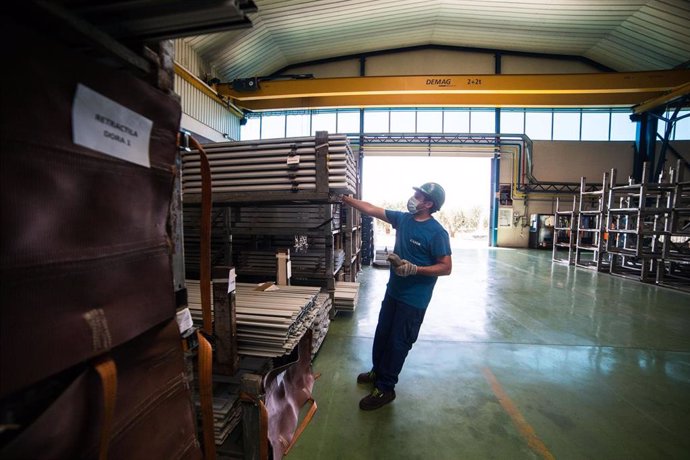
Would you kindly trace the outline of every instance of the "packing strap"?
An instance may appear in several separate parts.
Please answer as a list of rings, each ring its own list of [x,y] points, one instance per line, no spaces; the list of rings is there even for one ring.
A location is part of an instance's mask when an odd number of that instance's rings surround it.
[[[114,361],[110,356],[105,355],[98,358],[93,364],[94,368],[98,374],[101,382],[103,395],[103,409],[99,447],[99,460],[107,460],[115,408],[117,392],[117,369]]]
[[[198,352],[199,388],[204,444],[204,455],[206,460],[215,460],[216,455],[214,431],[212,381],[213,353],[211,344],[205,336],[213,337],[213,328],[211,310],[211,209],[212,205],[211,174],[210,167],[206,153],[200,143],[190,135],[189,140],[193,147],[198,150],[200,159],[202,184],[200,234],[200,283],[203,324],[201,332],[197,331],[199,346]]]
[[[240,400],[254,404],[259,407],[259,460],[268,460],[268,449],[269,445],[268,432],[268,411],[264,403],[261,399],[243,391],[239,395]]]
[[[300,424],[297,428],[288,446],[284,448],[283,454],[287,455],[290,450],[295,444],[307,426],[313,418],[317,410],[317,405],[314,399],[310,398],[307,402],[311,402],[312,404],[309,410]]]
[[[204,443],[204,456],[206,460],[215,460],[216,456],[214,430],[212,398],[212,348],[210,343],[200,331],[197,332],[199,346],[198,354],[199,390],[202,420],[202,424]]]
[[[203,329],[207,334],[212,335],[213,331],[211,309],[211,221],[212,199],[212,183],[210,165],[206,154],[200,143],[190,136],[189,140],[193,146],[199,153],[202,185],[201,202],[200,243],[200,282],[201,298],[203,321]]]

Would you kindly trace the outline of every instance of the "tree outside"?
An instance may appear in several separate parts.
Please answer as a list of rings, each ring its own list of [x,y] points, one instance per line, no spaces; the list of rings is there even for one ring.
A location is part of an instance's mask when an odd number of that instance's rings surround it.
[[[444,208],[432,215],[445,227],[455,246],[485,246],[488,242],[488,210],[478,206],[465,207],[467,208],[456,207]],[[379,250],[394,244],[394,229],[386,222],[376,219],[376,229],[375,244]],[[406,202],[400,201],[393,202],[389,201],[373,202],[372,203],[385,209],[406,211]],[[467,244],[470,240],[473,243]]]

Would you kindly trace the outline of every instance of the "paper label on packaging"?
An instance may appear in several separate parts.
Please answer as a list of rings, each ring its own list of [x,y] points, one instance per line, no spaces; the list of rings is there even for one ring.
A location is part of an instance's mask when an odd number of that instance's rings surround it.
[[[193,326],[192,317],[189,308],[184,308],[176,313],[176,318],[179,329],[181,334]]]
[[[145,117],[92,90],[79,83],[75,96],[72,111],[72,126],[74,143],[114,157],[150,168],[149,151],[149,144],[153,122]]]
[[[235,268],[233,268],[229,270],[228,284],[228,293],[229,293],[236,290],[236,275]]]

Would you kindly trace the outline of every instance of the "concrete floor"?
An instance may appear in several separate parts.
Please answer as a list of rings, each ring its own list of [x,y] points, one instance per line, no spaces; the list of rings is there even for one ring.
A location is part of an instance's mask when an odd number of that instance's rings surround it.
[[[357,373],[370,369],[370,354],[378,313],[388,277],[388,270],[366,267],[359,276],[361,287],[358,309],[352,315],[338,314],[314,363],[314,370],[322,375],[313,388],[319,411],[287,458],[293,459],[651,459],[690,458],[690,295],[625,279],[551,263],[549,251],[486,249],[454,250],[453,275],[439,279],[418,340],[409,355],[396,388],[397,400],[373,412],[360,411],[357,403],[369,390],[355,382]]]

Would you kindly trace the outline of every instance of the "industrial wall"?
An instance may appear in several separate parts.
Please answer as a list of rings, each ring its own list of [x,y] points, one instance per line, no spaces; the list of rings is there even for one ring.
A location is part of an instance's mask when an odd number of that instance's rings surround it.
[[[539,180],[551,182],[578,182],[583,175],[589,183],[601,181],[604,172],[616,167],[619,177],[624,179],[632,173],[634,144],[630,142],[535,141],[533,152],[533,175]],[[371,56],[367,56],[363,64],[365,76],[440,74],[495,74],[496,58],[494,53],[428,49]],[[503,211],[510,209],[509,225],[499,226],[497,244],[503,247],[527,247],[529,232],[529,215],[533,213],[552,213],[555,207],[555,195],[533,194],[525,199],[516,195],[511,206],[502,207]],[[500,66],[502,74],[532,74],[595,73],[600,71],[594,66],[576,59],[556,59],[544,57],[501,55]],[[290,69],[287,74],[311,73],[318,78],[359,76],[361,63],[358,58]],[[512,155],[502,155],[500,184],[512,184],[513,164]]]
[[[495,54],[488,52],[475,52],[429,49],[369,56],[364,61],[365,76],[416,75],[432,73],[437,75],[450,74],[495,74]],[[572,60],[522,56],[502,55],[501,60],[501,74],[587,73],[599,72],[596,68],[578,60]],[[341,61],[291,68],[284,73],[291,74],[311,73],[317,78],[360,76],[360,59],[350,59]]]
[[[633,172],[633,164],[634,146],[632,142],[552,141],[534,141],[533,157],[534,163],[533,176],[540,181],[563,182],[579,182],[581,177],[585,176],[587,183],[603,183],[603,172],[609,172],[612,168],[616,168],[617,184],[626,183]],[[555,195],[543,194],[531,194],[526,197],[514,195],[512,206],[499,206],[499,213],[509,209],[511,214],[510,225],[499,225],[497,242],[500,247],[528,247],[530,214],[549,214],[555,211],[556,202]],[[513,160],[512,155],[503,155],[501,159],[500,184],[512,184]],[[690,141],[675,141],[670,144],[677,152],[690,152]],[[666,168],[676,165],[676,159],[673,155],[667,154]],[[560,195],[562,200],[571,200],[573,195]],[[690,172],[686,168],[683,172],[686,181],[690,176]],[[661,147],[657,143],[657,156]],[[562,205],[560,209],[568,209]]]
[[[230,139],[240,140],[240,129],[239,118],[231,112],[228,108],[197,89],[191,84],[176,73],[174,85],[175,92],[181,96],[182,112],[181,128],[189,131],[205,141],[221,142]],[[177,39],[173,42],[175,46],[175,62],[200,79],[206,81],[215,76],[213,71],[198,55],[194,50],[181,39]]]

